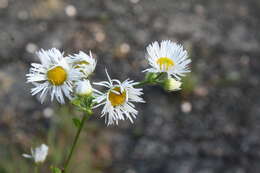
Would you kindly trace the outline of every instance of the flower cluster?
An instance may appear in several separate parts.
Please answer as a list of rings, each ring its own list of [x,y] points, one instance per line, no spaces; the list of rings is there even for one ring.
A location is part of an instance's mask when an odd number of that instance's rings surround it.
[[[27,82],[31,83],[35,86],[31,90],[32,95],[38,94],[41,102],[45,101],[47,95],[49,94],[52,102],[55,98],[59,103],[64,104],[65,102],[65,97],[71,100],[74,100],[78,98],[87,98],[91,97],[91,108],[95,108],[102,105],[103,107],[101,114],[102,118],[104,116],[107,124],[118,124],[118,121],[127,119],[133,123],[133,120],[138,113],[133,103],[143,103],[144,101],[142,97],[143,91],[141,87],[145,84],[158,84],[163,86],[165,90],[170,91],[180,90],[181,82],[181,77],[190,72],[189,65],[191,62],[187,55],[187,51],[185,51],[181,45],[168,41],[162,41],[161,43],[155,42],[151,44],[147,47],[147,55],[146,57],[151,67],[145,70],[147,73],[145,80],[140,82],[135,82],[132,80],[128,79],[122,82],[116,79],[111,79],[106,70],[108,81],[94,82],[92,84],[108,88],[103,92],[93,89],[90,80],[90,75],[94,72],[97,62],[95,58],[93,58],[92,53],[87,54],[81,51],[77,54],[70,55],[66,55],[55,48],[48,50],[40,50],[37,54],[40,60],[40,63],[32,63],[29,73],[27,75]]]

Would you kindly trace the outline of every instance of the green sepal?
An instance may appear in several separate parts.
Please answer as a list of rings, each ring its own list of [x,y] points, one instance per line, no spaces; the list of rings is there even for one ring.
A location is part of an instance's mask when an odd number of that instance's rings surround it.
[[[86,112],[92,108],[94,104],[93,99],[95,98],[92,96],[77,96],[76,98],[71,101],[71,103],[77,107],[80,111]]]

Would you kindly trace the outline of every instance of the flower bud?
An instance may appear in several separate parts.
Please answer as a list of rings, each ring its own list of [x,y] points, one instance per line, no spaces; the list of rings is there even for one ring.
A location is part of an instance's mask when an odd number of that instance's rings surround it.
[[[174,91],[182,89],[180,87],[182,83],[179,81],[178,81],[171,77],[169,77],[163,82],[163,86],[165,90],[170,91]]]
[[[76,94],[82,96],[88,96],[92,94],[93,90],[93,89],[89,81],[90,80],[82,80],[84,81],[80,81],[76,83],[76,87],[75,90]]]

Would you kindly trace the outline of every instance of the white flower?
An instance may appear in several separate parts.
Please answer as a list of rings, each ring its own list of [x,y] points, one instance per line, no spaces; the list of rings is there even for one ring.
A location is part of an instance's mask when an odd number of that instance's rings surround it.
[[[91,95],[93,91],[93,89],[91,85],[89,80],[81,80],[77,82],[76,85],[75,90],[76,94],[80,95],[81,96],[87,95]]]
[[[107,87],[108,88],[107,92],[103,93],[97,93],[99,94],[94,101],[98,103],[97,107],[101,105],[104,105],[101,117],[105,116],[105,121],[108,125],[116,123],[118,126],[118,121],[128,119],[133,123],[133,118],[135,118],[138,113],[138,112],[135,108],[134,104],[131,102],[144,102],[144,100],[140,97],[143,93],[141,88],[134,88],[134,85],[139,83],[133,81],[127,80],[126,80],[122,83],[119,81],[115,79],[111,79],[106,71],[107,76],[108,78],[108,82],[106,81],[99,82],[94,84]]]
[[[87,78],[90,74],[94,72],[97,62],[95,58],[94,59],[90,50],[89,55],[81,51],[77,54],[71,55],[67,57],[69,63],[72,64],[73,67],[76,68],[80,69],[80,70],[84,75],[85,78]]]
[[[170,91],[176,91],[181,89],[180,87],[182,83],[179,81],[178,81],[171,77],[169,77],[164,81],[163,85],[165,90]]]
[[[190,72],[189,67],[189,65],[191,62],[187,55],[187,51],[182,48],[184,47],[180,45],[172,42],[173,41],[168,40],[164,40],[159,44],[157,41],[151,44],[146,48],[147,50],[147,55],[146,57],[152,67],[144,71],[157,73],[160,72],[165,72],[170,76],[172,76],[180,80],[180,77],[186,75],[184,74]]]
[[[47,156],[48,152],[48,146],[44,144],[42,144],[38,147],[37,147],[34,149],[31,148],[31,155],[27,154],[24,154],[22,155],[23,157],[33,159],[36,164],[41,163],[43,163],[45,160]]]
[[[41,103],[44,101],[48,93],[50,93],[52,102],[55,96],[57,102],[64,103],[64,94],[67,98],[71,98],[71,94],[73,90],[73,81],[80,79],[82,74],[77,70],[72,68],[67,62],[62,53],[56,48],[53,48],[49,50],[42,50],[36,53],[40,60],[41,64],[37,63],[32,63],[29,74],[27,74],[27,82],[31,82],[35,87],[31,89],[32,96],[40,92],[40,97]]]

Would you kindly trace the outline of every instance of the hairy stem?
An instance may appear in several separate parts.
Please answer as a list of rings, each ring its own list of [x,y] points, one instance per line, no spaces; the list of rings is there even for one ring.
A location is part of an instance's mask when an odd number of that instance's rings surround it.
[[[164,73],[162,72],[160,73],[153,79],[152,80],[148,79],[142,81],[135,85],[134,86],[135,88],[139,88],[142,87],[147,84],[155,84],[160,77],[163,76]]]
[[[67,159],[64,165],[63,169],[63,173],[66,173],[66,171],[70,162],[71,159],[74,151],[76,147],[76,145],[78,141],[79,137],[85,123],[89,116],[90,114],[91,116],[91,111],[89,111],[82,117],[81,121],[80,126],[79,126],[75,137],[71,148]]]
[[[39,165],[35,164],[34,171],[34,173],[38,173],[39,171],[38,170],[38,166]]]
[[[134,85],[135,88],[139,88],[144,86],[144,85],[152,83],[148,80],[144,80],[138,83],[139,84]]]

